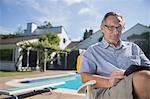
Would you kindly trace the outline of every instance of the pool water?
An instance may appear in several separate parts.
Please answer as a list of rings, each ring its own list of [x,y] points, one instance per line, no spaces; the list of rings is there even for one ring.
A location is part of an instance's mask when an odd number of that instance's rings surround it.
[[[45,84],[55,83],[62,82],[62,81],[66,83],[53,87],[56,88],[60,88],[69,89],[76,90],[82,85],[81,76],[78,74],[74,74],[76,75],[72,75],[61,77],[63,76],[59,77],[47,78],[42,78],[38,79],[30,80],[21,81],[20,83],[27,83],[30,87],[30,85]]]
[[[21,83],[26,83],[31,84],[38,83],[47,82],[51,83],[64,81],[74,79],[76,79],[76,75],[68,75],[66,76],[51,77],[45,78],[34,79],[21,81]]]
[[[66,83],[62,85],[54,86],[57,88],[62,88],[69,89],[76,90],[84,83],[82,83],[80,75],[76,75],[76,79],[72,80],[66,81]]]

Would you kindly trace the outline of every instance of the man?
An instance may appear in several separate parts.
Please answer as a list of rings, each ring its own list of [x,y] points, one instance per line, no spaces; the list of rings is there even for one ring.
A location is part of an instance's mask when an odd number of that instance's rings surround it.
[[[99,42],[89,47],[83,56],[83,60],[81,64],[81,69],[80,71],[83,83],[84,82],[86,82],[90,80],[96,80],[96,84],[93,87],[99,90],[97,93],[97,99],[150,99],[150,71],[143,70],[141,71],[135,72],[128,76],[124,76],[124,71],[131,65],[141,65],[150,66],[150,60],[146,57],[141,49],[135,44],[130,42],[126,42],[121,40],[120,37],[124,28],[124,21],[123,17],[119,14],[114,12],[108,12],[104,17],[101,24],[101,31],[103,32],[104,36],[101,42]]]

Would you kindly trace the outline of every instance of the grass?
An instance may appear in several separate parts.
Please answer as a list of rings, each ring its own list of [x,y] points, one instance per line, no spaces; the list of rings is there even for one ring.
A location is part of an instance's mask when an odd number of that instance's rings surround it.
[[[27,75],[31,75],[40,73],[42,72],[12,72],[0,71],[0,77],[15,76]]]

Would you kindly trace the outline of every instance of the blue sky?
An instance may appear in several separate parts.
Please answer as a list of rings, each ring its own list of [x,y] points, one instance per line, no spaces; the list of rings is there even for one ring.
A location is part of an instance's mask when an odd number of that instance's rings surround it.
[[[81,39],[86,28],[87,29],[93,29],[95,33],[99,28],[100,23],[105,13],[109,11],[115,11],[120,13],[124,16],[126,23],[126,27],[125,25],[126,30],[130,28],[136,24],[137,23],[141,23],[141,24],[149,26],[150,24],[150,0],[0,0],[0,33],[7,34],[11,32],[15,32],[19,26],[22,26],[24,30],[26,27],[26,23],[31,22],[33,22],[39,25],[43,24],[44,21],[50,21],[53,25],[54,26],[60,26],[60,25],[64,26],[64,27],[68,34],[71,39]]]

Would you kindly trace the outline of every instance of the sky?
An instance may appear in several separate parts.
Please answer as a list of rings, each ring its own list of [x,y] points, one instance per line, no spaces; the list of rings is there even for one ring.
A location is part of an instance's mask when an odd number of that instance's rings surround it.
[[[22,27],[22,29],[26,29],[26,24],[30,22],[34,22],[38,25],[42,25],[45,21],[49,21],[51,22],[53,26],[63,26],[65,29],[69,37],[73,40],[77,40],[82,39],[82,38],[86,28],[88,30],[93,28],[94,32],[95,32],[99,30],[100,24],[103,17],[107,12],[112,11],[121,13],[124,17],[125,21],[125,30],[127,30],[138,23],[148,26],[150,25],[150,0],[0,0],[0,33],[3,34],[8,34],[13,33],[17,31],[18,27]]]

